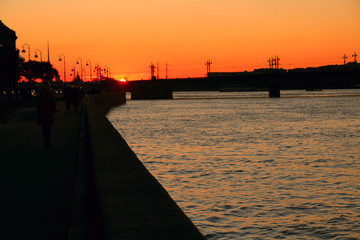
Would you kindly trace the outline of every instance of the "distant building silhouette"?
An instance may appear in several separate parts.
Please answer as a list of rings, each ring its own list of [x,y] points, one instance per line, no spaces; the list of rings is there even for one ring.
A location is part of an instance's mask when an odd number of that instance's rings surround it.
[[[11,91],[16,92],[17,84],[19,77],[19,53],[16,47],[16,41],[17,37],[15,32],[2,23],[0,19],[0,95],[5,91],[11,96]]]

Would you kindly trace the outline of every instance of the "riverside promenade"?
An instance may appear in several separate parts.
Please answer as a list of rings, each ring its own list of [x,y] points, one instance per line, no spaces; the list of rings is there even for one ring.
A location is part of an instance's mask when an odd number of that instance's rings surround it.
[[[1,188],[2,192],[0,200],[1,230],[0,239],[145,239],[205,239],[198,230],[153,176],[149,173],[123,139],[106,119],[104,115],[113,105],[115,95],[104,94],[86,98],[81,111],[67,113],[63,102],[57,102],[57,109],[55,117],[55,124],[52,129],[52,141],[50,149],[44,150],[42,140],[41,127],[36,125],[36,111],[34,106],[19,108],[2,115],[0,120]]]

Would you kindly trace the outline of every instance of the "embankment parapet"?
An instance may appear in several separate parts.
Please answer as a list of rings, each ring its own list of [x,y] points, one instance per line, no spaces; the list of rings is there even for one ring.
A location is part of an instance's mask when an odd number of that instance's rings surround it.
[[[89,140],[92,150],[92,165],[95,186],[100,206],[103,223],[105,228],[107,239],[170,239],[174,240],[179,239],[205,239],[187,216],[183,212],[173,200],[167,192],[145,167],[130,148],[126,142],[105,117],[105,113],[109,111],[112,107],[121,103],[114,94],[107,94],[87,97],[86,101],[87,115],[87,124]]]

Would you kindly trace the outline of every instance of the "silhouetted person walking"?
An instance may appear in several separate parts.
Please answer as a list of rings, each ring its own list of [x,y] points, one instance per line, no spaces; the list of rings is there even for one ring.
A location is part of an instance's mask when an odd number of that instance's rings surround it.
[[[66,107],[66,111],[69,112],[71,112],[71,89],[69,85],[66,85],[64,89],[63,90],[63,94],[65,102]]]
[[[76,112],[78,112],[78,107],[81,97],[81,93],[79,88],[75,86],[73,86],[71,94],[72,96],[72,103],[74,107]]]
[[[44,148],[47,149],[50,147],[51,131],[51,127],[54,123],[55,116],[56,102],[55,97],[51,89],[49,82],[45,81],[42,84],[41,88],[38,93],[37,106],[37,125],[42,125],[43,129]]]

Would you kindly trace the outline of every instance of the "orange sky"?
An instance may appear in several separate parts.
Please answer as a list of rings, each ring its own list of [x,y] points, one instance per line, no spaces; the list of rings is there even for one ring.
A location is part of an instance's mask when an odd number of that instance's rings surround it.
[[[65,55],[67,76],[74,65],[80,72],[80,66],[75,64],[77,58],[82,58],[84,69],[86,60],[90,60],[93,68],[96,64],[110,68],[112,77],[119,78],[126,77],[130,80],[150,78],[150,63],[160,64],[160,78],[165,78],[165,64],[168,63],[168,74],[169,78],[182,77],[203,77],[206,73],[205,61],[212,60],[211,71],[241,71],[267,67],[267,59],[276,55],[280,57],[280,67],[288,68],[315,66],[330,64],[340,64],[344,61],[341,57],[345,54],[349,56],[348,61],[352,61],[354,52],[360,53],[360,0],[202,0],[105,0],[99,1],[84,0],[0,0],[0,20],[11,29],[15,30],[18,37],[17,46],[21,51],[24,43],[30,44],[32,60],[36,49],[42,50],[43,59],[47,59],[47,40],[50,42],[50,61],[58,70],[63,80],[64,63],[58,61],[60,53]],[[85,73],[89,76],[89,66]],[[23,54],[27,61],[29,55]]]

